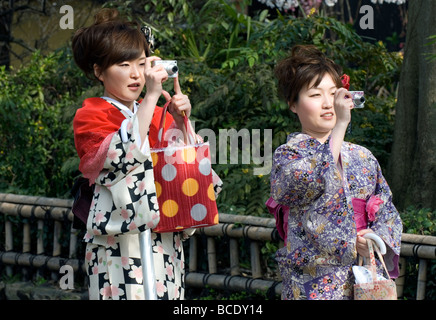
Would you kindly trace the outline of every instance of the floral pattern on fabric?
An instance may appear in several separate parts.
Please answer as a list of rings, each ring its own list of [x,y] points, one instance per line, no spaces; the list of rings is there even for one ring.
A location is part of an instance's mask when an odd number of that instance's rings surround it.
[[[89,278],[89,299],[133,300],[137,299],[144,300],[144,295],[142,281],[142,265],[139,248],[139,233],[148,228],[154,228],[159,222],[159,208],[157,202],[153,171],[148,139],[144,143],[141,151],[138,146],[139,128],[137,116],[133,115],[128,121],[126,128],[127,140],[123,142],[121,129],[113,134],[104,164],[103,169],[95,181],[95,189],[87,224],[87,232],[84,239],[87,243],[86,254],[87,271]],[[182,241],[192,229],[184,232],[159,234],[152,232],[153,259],[155,271],[157,293],[158,299],[184,299],[184,258]]]
[[[119,236],[118,240],[108,247],[88,243],[86,250],[85,260],[87,264],[87,272],[89,276],[89,284],[90,288],[89,292],[91,300],[144,300],[144,295],[142,282],[143,278],[138,240],[138,235],[128,235]],[[156,289],[158,299],[184,299],[184,271],[183,250],[181,233],[166,233],[164,234],[152,233],[153,257],[154,266],[156,274]]]
[[[344,141],[341,151],[341,159],[342,167],[338,167],[334,161],[330,146],[330,138],[324,144],[305,134],[295,133],[288,136],[288,142],[275,150],[271,175],[271,195],[276,202],[289,207],[287,238],[286,246],[278,250],[276,257],[283,280],[282,299],[352,299],[354,279],[351,270],[357,259],[356,242],[357,235],[352,200],[356,198],[367,200],[373,195],[377,195],[384,202],[379,204],[379,210],[368,227],[383,239],[389,249],[384,261],[390,260],[393,273],[397,272],[402,225],[398,212],[392,203],[390,190],[381,172],[380,166],[368,149]]]

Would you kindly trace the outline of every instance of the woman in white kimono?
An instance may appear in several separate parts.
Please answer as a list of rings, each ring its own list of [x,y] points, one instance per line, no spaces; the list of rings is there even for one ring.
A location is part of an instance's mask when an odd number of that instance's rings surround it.
[[[75,62],[89,77],[94,77],[104,85],[104,97],[86,99],[74,118],[75,145],[80,159],[79,169],[94,187],[93,197],[86,224],[87,232],[85,236],[87,272],[89,276],[89,299],[143,299],[142,271],[138,234],[148,228],[153,229],[159,222],[159,211],[156,196],[150,148],[157,141],[157,131],[162,108],[155,106],[162,93],[170,103],[167,118],[167,128],[173,126],[186,133],[183,114],[190,115],[191,105],[188,97],[181,92],[178,79],[173,80],[175,93],[172,97],[162,89],[162,83],[168,79],[168,74],[161,65],[152,66],[152,61],[160,59],[151,55],[144,35],[136,24],[119,20],[117,10],[104,9],[96,15],[95,23],[89,27],[77,30],[72,43]],[[182,240],[189,235],[185,232],[173,233],[152,233],[152,245],[158,299],[184,299],[184,262]],[[136,102],[145,84],[146,94],[142,102]]]

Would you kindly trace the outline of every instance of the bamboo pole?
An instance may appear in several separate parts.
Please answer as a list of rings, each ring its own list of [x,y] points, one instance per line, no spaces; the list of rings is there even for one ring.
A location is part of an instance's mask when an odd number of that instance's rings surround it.
[[[31,243],[30,228],[30,224],[27,222],[26,221],[23,225],[23,238],[22,247],[23,245],[22,252],[25,253],[30,252],[31,250]]]
[[[72,267],[74,272],[78,272],[80,270],[85,273],[86,267],[85,263],[81,263],[80,259],[67,259],[59,257],[54,257],[43,255],[34,255],[29,253],[25,253],[17,252],[9,251],[11,252],[4,252],[0,255],[1,259],[0,262],[1,262],[7,265],[15,265],[38,268],[45,267],[52,271],[58,271],[62,265],[67,264]]]
[[[11,220],[10,222],[6,216],[5,219],[5,251],[8,252],[13,250],[13,239],[12,224]],[[6,265],[6,272],[7,276],[12,276],[13,274],[13,270],[12,266],[8,265],[7,267]]]
[[[403,233],[402,236],[401,241],[402,239],[402,243],[407,243],[405,242],[416,244],[424,244],[436,246],[436,238],[435,236],[431,236],[421,235],[411,234]]]
[[[13,249],[13,237],[12,226],[12,222],[10,221],[6,218],[5,223],[5,251],[12,251]]]
[[[417,283],[417,292],[416,299],[419,300],[424,300],[425,298],[426,287],[427,273],[427,260],[425,259],[420,259],[419,262],[418,276]]]
[[[263,241],[267,241],[276,240],[274,237],[274,230],[276,229],[271,228],[251,226],[247,226],[239,227],[232,224],[225,224],[219,223],[219,224],[205,228],[198,229],[195,231],[210,237],[228,236],[232,238],[239,238],[246,237],[252,240]]]
[[[0,202],[0,211],[7,215],[20,216],[27,218],[34,217],[38,219],[45,219],[47,214],[54,220],[62,221],[66,219],[72,222],[73,218],[73,214],[70,208],[60,207],[36,206],[28,204],[21,205],[14,203]]]
[[[406,258],[402,257],[400,257],[399,262],[399,275],[397,279],[395,281],[397,292],[397,296],[398,298],[402,298],[403,296],[405,280],[406,272]]]
[[[232,276],[236,275],[240,275],[239,256],[239,244],[237,239],[235,238],[230,238],[230,246],[229,244],[230,250],[230,273]]]
[[[207,237],[207,248],[208,264],[209,272],[210,274],[214,274],[217,273],[217,263],[216,254],[215,239],[212,237]]]
[[[57,257],[55,256],[60,256],[62,248],[61,245],[60,241],[62,229],[62,225],[61,222],[55,220],[54,225],[53,245],[53,249],[52,256]]]
[[[45,252],[43,243],[43,239],[44,221],[42,220],[38,220],[37,225],[37,254],[42,254]]]
[[[436,259],[436,250],[435,246],[429,245],[414,244],[406,243],[402,243],[401,246],[401,253],[400,251],[401,256],[411,256],[409,257],[415,256],[426,259]]]
[[[73,204],[73,199],[65,199],[53,198],[34,196],[20,195],[4,193],[0,193],[0,202],[8,203],[28,204],[32,205],[45,206],[62,207],[71,208]]]
[[[265,292],[274,286],[274,294],[281,295],[282,288],[282,284],[271,280],[256,279],[248,278],[240,276],[231,276],[225,275],[215,274],[193,273],[195,272],[187,274],[185,279],[187,286],[198,287],[203,287],[207,285],[213,288],[220,289],[228,289],[238,291],[255,293],[259,291]]]
[[[196,235],[192,235],[190,239],[189,252],[189,272],[193,272],[197,271],[198,261],[198,238]]]
[[[252,273],[252,277],[253,279],[262,278],[262,273],[260,257],[260,252],[259,243],[256,241],[251,241],[250,245],[251,265]]]
[[[78,235],[78,230],[74,229],[72,225],[71,226],[70,231],[69,250],[69,258],[76,258],[77,256],[77,245],[78,239],[77,241]]]

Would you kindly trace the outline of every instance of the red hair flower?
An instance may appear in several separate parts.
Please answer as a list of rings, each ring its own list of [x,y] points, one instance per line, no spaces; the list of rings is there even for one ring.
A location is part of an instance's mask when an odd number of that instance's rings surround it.
[[[349,80],[350,82],[350,77],[348,75],[344,74],[341,77],[341,81],[343,85],[344,88],[348,90],[350,86]]]

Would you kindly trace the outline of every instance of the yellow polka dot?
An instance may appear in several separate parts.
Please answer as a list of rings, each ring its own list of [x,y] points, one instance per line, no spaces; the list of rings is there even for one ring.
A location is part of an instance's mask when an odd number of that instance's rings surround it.
[[[219,217],[218,213],[217,213],[214,218],[214,224],[218,224],[219,222]]]
[[[173,200],[167,200],[163,203],[162,207],[162,211],[165,216],[170,217],[170,218],[175,216],[177,214],[178,210],[178,204]]]
[[[182,185],[182,190],[184,194],[188,196],[192,196],[196,194],[197,193],[199,189],[199,185],[197,181],[193,178],[189,178],[185,180]]]
[[[207,193],[208,197],[213,201],[215,201],[216,200],[215,195],[213,184],[211,183],[208,188]]]
[[[161,197],[160,196],[162,192],[162,187],[160,183],[156,181],[155,180],[156,195],[157,197]]]
[[[152,160],[152,164],[154,168],[155,167],[158,161],[158,157],[157,153],[151,153]]]
[[[182,159],[187,163],[191,163],[195,161],[196,156],[196,152],[195,148],[184,148],[182,151]]]

